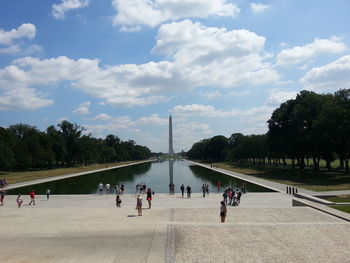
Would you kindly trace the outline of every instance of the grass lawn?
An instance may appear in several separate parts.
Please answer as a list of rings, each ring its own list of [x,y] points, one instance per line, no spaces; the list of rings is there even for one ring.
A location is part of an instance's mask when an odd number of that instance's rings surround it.
[[[115,163],[101,164],[97,164],[86,166],[73,167],[67,168],[63,168],[44,170],[35,171],[13,172],[0,172],[0,178],[6,178],[8,184],[18,183],[21,182],[39,179],[47,178],[52,177],[69,174],[95,170],[113,166],[124,165],[122,164],[133,163],[131,162],[119,162]]]
[[[327,199],[326,200],[338,203],[342,203],[349,202],[350,204],[350,195],[339,195],[335,197],[325,198],[323,199]]]
[[[340,205],[338,206],[329,206],[331,207],[338,210],[345,212],[350,214],[350,205]]]
[[[284,184],[302,188],[314,191],[323,191],[346,190],[350,190],[350,174],[345,174],[344,172],[336,171],[330,171],[323,170],[315,172],[311,169],[305,169],[303,170],[279,167],[255,166],[248,164],[239,164],[227,162],[223,163],[213,163],[221,168],[244,174],[251,175],[264,179]]]

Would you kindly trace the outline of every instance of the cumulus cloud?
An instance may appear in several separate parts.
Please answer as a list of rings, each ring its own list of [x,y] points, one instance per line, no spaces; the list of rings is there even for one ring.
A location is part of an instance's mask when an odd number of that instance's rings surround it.
[[[276,89],[271,89],[273,90],[269,90],[269,95],[266,102],[269,105],[277,106],[286,101],[292,99],[294,99],[298,93],[297,91],[288,91]]]
[[[327,91],[335,91],[341,88],[350,88],[350,55],[346,55],[348,56],[344,56],[333,62],[324,66],[318,67],[313,68],[306,73],[300,80],[300,83],[304,85],[304,87],[308,89],[313,90],[320,92]]]
[[[265,12],[266,10],[270,8],[270,7],[271,6],[258,3],[251,3],[251,6],[250,7],[253,12],[253,13],[258,14]]]
[[[166,56],[168,60],[156,62],[151,61],[144,64],[105,65],[101,66],[99,60],[85,59],[73,59],[63,56],[55,58],[43,59],[31,57],[26,57],[12,61],[12,65],[0,70],[2,77],[0,81],[0,89],[4,89],[8,86],[21,85],[28,88],[34,88],[39,85],[48,86],[64,81],[70,83],[71,87],[78,89],[95,98],[101,99],[103,104],[108,105],[129,107],[147,105],[168,101],[172,95],[191,92],[195,89],[205,86],[232,88],[242,85],[256,85],[277,82],[280,77],[278,73],[273,69],[271,64],[264,61],[264,48],[265,38],[247,30],[235,30],[229,31],[223,28],[207,27],[187,20],[184,21],[161,26],[157,36],[157,43],[152,52]]]
[[[65,17],[65,13],[70,10],[75,9],[83,8],[88,6],[89,4],[89,0],[61,0],[61,3],[59,4],[53,4],[52,7],[52,15],[57,19],[64,19]]]
[[[14,42],[13,41],[18,39],[25,38],[33,39],[35,37],[36,33],[36,29],[35,25],[28,23],[24,23],[16,29],[13,29],[9,31],[6,31],[0,28],[0,44],[6,45],[10,45]]]
[[[135,31],[140,30],[143,26],[154,27],[166,21],[176,20],[186,18],[194,17],[205,18],[209,16],[216,16],[235,17],[241,10],[235,5],[224,0],[185,0],[187,1],[179,0],[112,0],[112,5],[117,13],[112,20],[114,25],[120,25],[122,31]]]
[[[73,112],[75,114],[84,115],[89,113],[89,108],[91,104],[91,103],[92,102],[88,101],[80,104],[79,105]]]
[[[183,116],[198,116],[210,118],[221,118],[237,116],[240,112],[241,111],[235,110],[228,111],[216,110],[213,106],[209,105],[206,105],[193,104],[189,105],[178,105],[173,108],[171,112],[176,115]]]
[[[91,119],[94,121],[107,121],[112,119],[112,116],[111,116],[107,114],[103,113],[101,114],[100,114],[96,116],[93,118]]]
[[[152,114],[152,115],[147,117],[143,117],[137,120],[136,122],[139,124],[150,124],[163,125],[167,125],[169,121],[167,118],[160,118],[158,114]]]
[[[285,49],[280,52],[277,56],[277,60],[276,64],[279,66],[283,66],[296,64],[302,62],[309,60],[321,54],[330,53],[340,53],[346,50],[346,45],[342,42],[340,38],[334,36],[329,39],[316,39],[311,43],[304,46],[297,46],[290,49]]]

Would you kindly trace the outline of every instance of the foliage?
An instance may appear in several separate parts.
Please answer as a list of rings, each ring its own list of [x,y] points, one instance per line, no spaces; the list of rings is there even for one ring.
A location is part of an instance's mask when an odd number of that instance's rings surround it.
[[[66,167],[71,167],[75,165],[87,165],[93,163],[101,163],[123,161],[147,159],[152,155],[147,147],[138,145],[133,141],[121,141],[116,135],[109,135],[104,139],[97,139],[82,133],[86,130],[77,124],[73,124],[67,121],[63,121],[56,126],[51,126],[47,127],[46,132],[39,131],[36,127],[25,124],[19,124],[13,125],[8,128],[0,127],[0,170],[20,170],[49,168]]]

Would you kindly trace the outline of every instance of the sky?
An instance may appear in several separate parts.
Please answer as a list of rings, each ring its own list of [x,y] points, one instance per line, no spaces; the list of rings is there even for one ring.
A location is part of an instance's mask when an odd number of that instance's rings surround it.
[[[172,114],[174,152],[188,151],[195,142],[218,135],[229,137],[232,133],[262,134],[267,131],[267,121],[273,112],[282,102],[294,98],[302,89],[322,93],[332,93],[341,88],[350,88],[350,0],[267,0],[261,1],[229,0],[0,0],[0,126],[5,127],[20,123],[36,126],[41,131],[64,120],[83,126],[93,137],[104,138],[111,133],[123,140],[134,140],[138,144],[147,146],[154,152],[168,152],[168,118]]]

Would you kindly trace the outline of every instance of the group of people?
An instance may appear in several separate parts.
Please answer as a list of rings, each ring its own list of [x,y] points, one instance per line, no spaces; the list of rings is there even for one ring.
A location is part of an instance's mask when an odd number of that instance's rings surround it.
[[[188,198],[190,198],[191,197],[192,189],[189,185],[186,187],[187,197]],[[185,187],[183,183],[180,187],[180,188],[182,195],[182,199],[184,196]]]
[[[223,196],[223,203],[224,201],[225,205],[238,206],[240,203],[240,201],[242,193],[240,189],[237,189],[236,191],[232,188],[228,188],[224,191]]]
[[[7,187],[8,183],[7,184],[6,178],[2,178],[4,179],[0,180],[0,188],[4,188]]]
[[[100,182],[98,186],[98,189],[99,195],[103,195],[104,191],[105,188],[106,194],[109,194],[111,190],[111,186],[108,182],[106,185],[104,185]],[[119,185],[117,184],[114,186],[115,192],[118,196],[119,194],[123,195],[125,188],[124,184],[121,184],[119,188]]]
[[[28,205],[36,205],[36,201],[35,196],[36,196],[35,191],[33,188],[29,194],[30,198],[30,203],[29,201]],[[24,201],[23,202],[23,198],[21,194],[18,194],[16,198],[17,207],[20,208],[21,208]],[[0,206],[3,206],[4,204],[5,192],[4,190],[0,190]],[[50,189],[47,189],[45,193],[46,193],[47,200],[49,200],[51,192]]]
[[[146,193],[146,191],[147,187],[145,183],[141,182],[142,183],[137,183],[136,186],[136,190],[135,194],[142,194]]]

